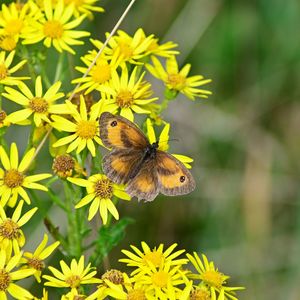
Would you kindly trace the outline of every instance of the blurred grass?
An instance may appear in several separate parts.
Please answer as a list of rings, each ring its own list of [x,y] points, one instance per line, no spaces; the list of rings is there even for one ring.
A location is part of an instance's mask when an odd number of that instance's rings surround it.
[[[232,276],[229,284],[246,286],[246,291],[239,294],[241,299],[299,299],[299,224],[299,195],[299,127],[300,123],[299,84],[300,43],[298,37],[300,2],[295,0],[285,1],[244,1],[166,0],[138,2],[123,26],[132,33],[140,25],[145,31],[177,42],[184,55],[178,59],[185,63],[192,63],[192,74],[202,74],[214,80],[211,86],[214,95],[208,100],[191,102],[181,97],[176,104],[171,105],[169,112],[165,116],[172,124],[172,136],[181,142],[172,144],[171,151],[191,155],[195,160],[193,171],[197,181],[197,189],[191,196],[172,198],[160,197],[150,204],[135,203],[123,207],[122,215],[131,215],[138,221],[128,229],[126,241],[114,251],[112,262],[119,257],[120,249],[144,240],[152,244],[177,242],[183,248],[205,252],[219,267],[221,271]],[[107,12],[115,11],[120,12],[121,8],[109,0]]]

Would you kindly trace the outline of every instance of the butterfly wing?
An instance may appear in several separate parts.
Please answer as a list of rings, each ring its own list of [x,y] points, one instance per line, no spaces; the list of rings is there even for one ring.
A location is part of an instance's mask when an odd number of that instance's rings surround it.
[[[127,186],[126,191],[131,197],[137,197],[139,201],[142,200],[149,201],[153,201],[159,193],[159,187],[156,169],[156,163],[155,159],[149,159],[144,162],[139,172],[133,179],[129,181]]]
[[[170,196],[181,195],[189,193],[194,190],[196,185],[194,179],[192,175],[184,165],[177,159],[171,155],[165,152],[158,150],[156,156],[156,169],[160,192],[166,195]]]
[[[137,149],[115,149],[103,157],[103,170],[107,177],[117,184],[125,184],[131,179],[133,174],[138,171],[137,168],[139,168],[142,162],[144,154],[143,150]]]
[[[114,115],[108,112],[101,113],[99,124],[100,124],[100,137],[103,143],[106,147],[110,148],[129,149],[127,148],[145,149],[149,144],[148,140],[142,131],[133,123],[123,117]]]

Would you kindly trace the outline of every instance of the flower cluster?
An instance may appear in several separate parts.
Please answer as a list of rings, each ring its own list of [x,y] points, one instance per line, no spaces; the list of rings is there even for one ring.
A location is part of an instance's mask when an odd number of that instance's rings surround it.
[[[161,43],[153,34],[148,35],[140,28],[131,35],[119,29],[104,48],[104,41],[90,38],[90,49],[81,56],[82,65],[72,65],[74,55],[77,59],[76,47],[85,44],[84,38],[90,36],[90,32],[79,29],[87,22],[92,21],[96,13],[105,11],[96,0],[29,0],[24,3],[18,1],[2,5],[0,9],[0,299],[54,299],[51,293],[62,288],[55,296],[65,300],[86,299],[236,299],[234,292],[237,288],[226,287],[226,280],[230,277],[222,275],[204,255],[201,260],[196,253],[182,257],[184,250],[175,251],[176,243],[164,251],[163,244],[151,250],[146,243],[142,243],[142,251],[132,245],[133,252],[123,250],[126,258],[119,260],[135,270],[129,275],[116,270],[107,271],[101,278],[97,269],[111,249],[122,239],[128,219],[120,219],[118,208],[119,200],[130,203],[131,198],[126,191],[126,185],[116,184],[105,175],[102,168],[104,146],[100,137],[99,118],[103,112],[121,115],[134,123],[137,115],[142,115],[140,127],[145,133],[151,144],[158,142],[158,150],[167,151],[169,147],[170,124],[164,118],[163,114],[169,103],[182,94],[192,100],[199,97],[205,98],[212,93],[202,87],[211,81],[200,75],[188,76],[191,68],[189,64],[179,68],[176,57],[179,53],[174,42]],[[42,219],[54,242],[48,243],[49,237],[46,233],[36,249],[28,251],[26,228],[35,226]],[[39,298],[21,286],[22,280],[31,275],[43,289],[43,295]],[[52,220],[50,209],[55,206],[60,208],[67,221],[67,232],[62,230],[56,220]],[[156,95],[149,80],[161,80],[167,90],[162,100]],[[192,158],[184,155],[171,154],[191,169]],[[59,266],[54,261],[47,266],[46,259],[58,248]],[[8,144],[6,138],[21,136],[28,141]],[[100,221],[97,232],[93,231],[92,220]],[[189,262],[195,266],[196,274],[186,268]],[[49,147],[43,147],[47,140]],[[56,61],[52,66],[48,61]],[[80,73],[76,79],[76,70]],[[89,262],[85,263],[89,253]],[[101,217],[95,218],[98,212]]]

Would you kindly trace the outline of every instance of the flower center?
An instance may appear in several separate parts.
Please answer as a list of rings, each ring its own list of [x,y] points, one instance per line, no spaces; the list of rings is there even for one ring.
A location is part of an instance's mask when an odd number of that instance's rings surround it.
[[[122,91],[117,95],[116,100],[116,102],[118,106],[122,108],[126,108],[131,107],[134,101],[132,93],[129,91]]]
[[[11,279],[9,274],[6,270],[2,269],[0,271],[0,291],[6,291],[6,290],[8,287],[10,283]]]
[[[115,284],[123,284],[124,282],[124,278],[122,272],[119,272],[121,271],[114,269],[112,269],[107,271],[102,275],[101,279],[104,280],[106,279]]]
[[[2,123],[5,119],[7,115],[5,111],[1,110],[0,111],[0,123]]]
[[[77,128],[77,132],[78,136],[84,139],[92,139],[96,136],[98,128],[97,123],[94,121],[90,121],[82,120],[78,123]]]
[[[203,289],[197,288],[199,289],[195,289],[191,291],[190,296],[190,300],[211,300],[211,298],[209,292]]]
[[[2,236],[4,238],[11,240],[18,239],[20,236],[20,230],[18,224],[11,220],[12,219],[7,218],[7,219],[3,221],[0,225],[0,236]]]
[[[44,25],[44,32],[45,36],[49,37],[53,39],[57,39],[61,38],[64,32],[63,26],[62,25],[59,21],[53,20],[49,21],[47,21]]]
[[[39,271],[43,270],[45,266],[42,260],[41,260],[37,258],[33,257],[29,259],[28,259],[27,263],[30,267],[35,269]]]
[[[35,112],[40,113],[46,113],[48,110],[49,105],[48,105],[47,101],[43,98],[39,97],[35,97],[29,101],[29,108]]]
[[[167,82],[171,87],[172,89],[180,91],[181,90],[185,87],[186,83],[186,78],[180,74],[169,74]]]
[[[66,283],[72,288],[78,288],[76,287],[80,286],[81,278],[77,275],[73,275],[67,278],[66,279]]]
[[[111,198],[113,195],[113,191],[112,182],[108,179],[101,179],[96,182],[94,188],[96,196],[102,199],[111,199]]]
[[[6,78],[9,74],[8,70],[4,64],[0,64],[0,80],[2,80]]]
[[[12,188],[14,188],[22,185],[24,179],[24,175],[16,170],[14,169],[10,169],[12,170],[5,171],[4,178],[4,183],[7,187]]]
[[[168,280],[169,276],[167,272],[163,271],[158,271],[158,272],[153,274],[152,276],[152,280],[153,284],[161,288],[167,287]]]
[[[11,51],[16,48],[16,42],[14,38],[12,37],[14,36],[7,35],[2,37],[1,36],[0,43],[0,48],[1,48],[6,51]]]
[[[143,259],[146,262],[151,262],[155,267],[159,267],[163,261],[164,259],[163,254],[157,251],[152,251],[145,254],[145,255]]]
[[[69,155],[59,155],[61,156],[57,156],[53,161],[52,169],[57,175],[64,178],[72,175],[72,172],[75,166],[75,160]]]
[[[129,291],[127,296],[127,300],[146,300],[145,292],[139,289],[134,289],[130,291]]]
[[[5,32],[9,35],[16,35],[20,33],[23,26],[23,21],[19,19],[13,19],[8,22],[5,28]]]
[[[217,271],[205,271],[205,272],[201,274],[201,279],[206,283],[211,286],[215,287],[220,288],[224,282],[222,274]]]
[[[130,58],[131,56],[132,58],[133,52],[133,51],[129,44],[128,44],[124,42],[119,42],[120,54],[125,60]]]
[[[109,65],[107,64],[96,64],[98,65],[94,66],[90,72],[92,78],[94,82],[101,84],[107,81],[111,78],[111,69]]]

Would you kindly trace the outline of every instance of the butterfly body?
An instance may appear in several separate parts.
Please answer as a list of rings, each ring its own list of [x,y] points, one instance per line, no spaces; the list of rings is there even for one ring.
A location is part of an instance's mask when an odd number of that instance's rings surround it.
[[[150,144],[144,133],[133,123],[125,118],[106,112],[100,116],[100,136],[104,145],[109,148],[113,148],[111,152],[104,156],[103,161],[103,171],[111,180],[118,184],[127,184],[126,192],[133,197],[136,196],[139,200],[152,201],[160,192],[166,195],[180,195],[190,193],[195,187],[195,182],[191,174],[180,161],[171,155],[163,151],[159,150],[159,141]]]

